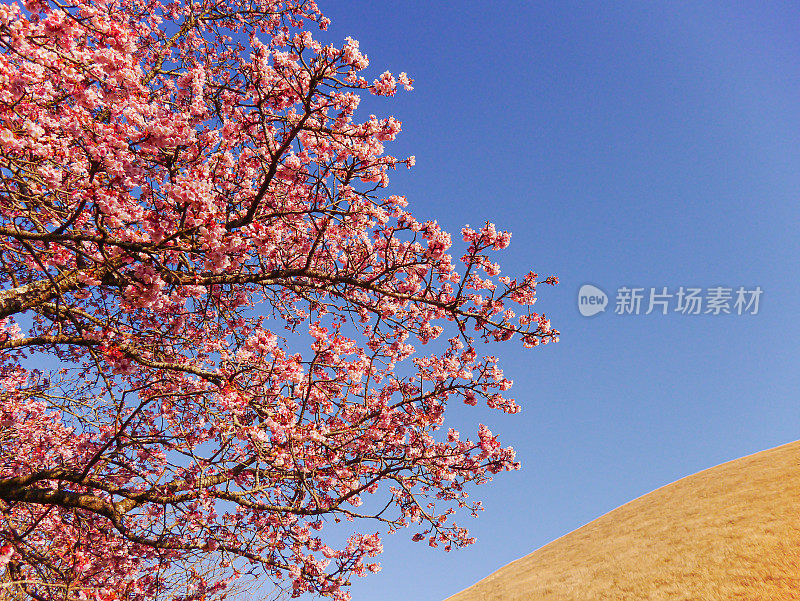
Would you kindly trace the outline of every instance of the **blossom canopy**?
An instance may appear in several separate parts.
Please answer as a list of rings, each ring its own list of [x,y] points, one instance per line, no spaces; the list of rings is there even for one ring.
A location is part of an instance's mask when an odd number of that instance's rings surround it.
[[[475,340],[519,340],[529,348],[558,338],[547,317],[532,311],[538,283],[555,284],[557,278],[503,276],[491,254],[508,246],[511,235],[490,225],[462,229],[463,256],[453,259],[450,236],[436,222],[415,220],[404,197],[383,193],[391,170],[414,162],[384,152],[402,125],[394,117],[355,119],[361,93],[389,96],[414,84],[405,73],[363,77],[368,60],[351,37],[342,46],[322,45],[310,32],[329,24],[313,2],[298,0],[99,0],[0,3],[0,570],[2,587],[33,600],[200,599],[221,593],[240,574],[262,574],[292,591],[346,600],[349,577],[376,570],[382,542],[369,521],[391,531],[410,525],[415,539],[448,549],[473,541],[451,516],[459,509],[474,513],[481,505],[468,499],[464,485],[485,483],[495,473],[520,467],[512,452],[483,424],[474,441],[442,426],[447,402],[484,403],[511,414],[518,411],[496,357],[479,355]],[[339,545],[324,536],[327,521],[352,520],[360,529]],[[417,347],[436,340],[427,355]]]

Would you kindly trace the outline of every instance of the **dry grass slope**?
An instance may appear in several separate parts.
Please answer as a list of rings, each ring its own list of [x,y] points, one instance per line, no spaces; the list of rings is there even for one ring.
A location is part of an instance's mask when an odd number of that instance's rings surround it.
[[[800,600],[800,440],[714,467],[673,483],[626,504],[575,531],[506,566],[446,601],[636,601]]]

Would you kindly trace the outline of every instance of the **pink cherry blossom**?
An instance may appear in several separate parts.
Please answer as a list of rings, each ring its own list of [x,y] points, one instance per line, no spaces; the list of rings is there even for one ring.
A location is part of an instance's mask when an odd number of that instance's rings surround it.
[[[392,169],[416,162],[385,153],[402,128],[395,117],[356,116],[362,95],[391,96],[414,83],[405,73],[365,77],[368,60],[352,37],[338,46],[321,44],[313,31],[329,24],[311,0],[200,0],[191,3],[131,0],[78,0],[67,5],[47,0],[0,3],[0,278],[0,573],[15,597],[45,601],[170,599],[192,601],[219,596],[243,573],[265,576],[296,596],[309,592],[344,601],[350,577],[378,571],[383,534],[411,526],[414,540],[449,549],[475,541],[451,516],[481,510],[466,491],[520,465],[512,452],[483,424],[474,440],[444,425],[447,403],[483,404],[510,414],[520,412],[496,357],[479,355],[474,335],[485,341],[520,340],[527,348],[559,339],[546,316],[532,311],[538,285],[558,282],[531,272],[518,278],[503,274],[497,255],[512,238],[489,222],[477,229],[465,227],[458,245],[436,221],[419,221],[408,211],[409,199],[382,193]],[[352,522],[353,533],[344,543],[324,527],[329,521]]]

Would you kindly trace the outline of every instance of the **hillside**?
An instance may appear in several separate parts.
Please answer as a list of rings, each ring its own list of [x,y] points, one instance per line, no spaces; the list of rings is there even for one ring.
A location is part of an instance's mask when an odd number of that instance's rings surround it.
[[[501,569],[446,601],[487,601],[690,600],[703,601],[730,600],[800,600],[800,440],[714,467],[662,487],[622,506]]]

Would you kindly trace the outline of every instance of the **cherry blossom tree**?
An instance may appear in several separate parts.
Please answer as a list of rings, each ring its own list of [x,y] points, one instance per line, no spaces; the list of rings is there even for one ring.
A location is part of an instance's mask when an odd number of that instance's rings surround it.
[[[389,171],[415,163],[385,154],[384,144],[397,136],[401,123],[392,117],[355,119],[361,93],[389,96],[413,83],[404,72],[365,79],[366,57],[350,37],[341,46],[321,45],[310,32],[329,24],[311,0],[29,0],[0,4],[0,569],[0,596],[41,600],[202,599],[220,593],[239,574],[257,573],[289,588],[294,597],[308,591],[343,601],[351,577],[379,569],[380,532],[412,527],[414,539],[449,548],[473,542],[451,515],[480,509],[464,486],[485,483],[495,473],[519,468],[513,453],[482,424],[473,440],[443,426],[446,403],[485,404],[508,413],[519,412],[496,358],[478,354],[483,342],[519,339],[526,348],[558,339],[545,316],[533,312],[537,283],[555,284],[556,278],[502,276],[491,254],[508,246],[511,235],[491,225],[462,229],[461,259],[450,256],[451,238],[436,222],[415,220],[402,196],[383,194]],[[326,525],[352,520],[354,533],[338,546]]]

